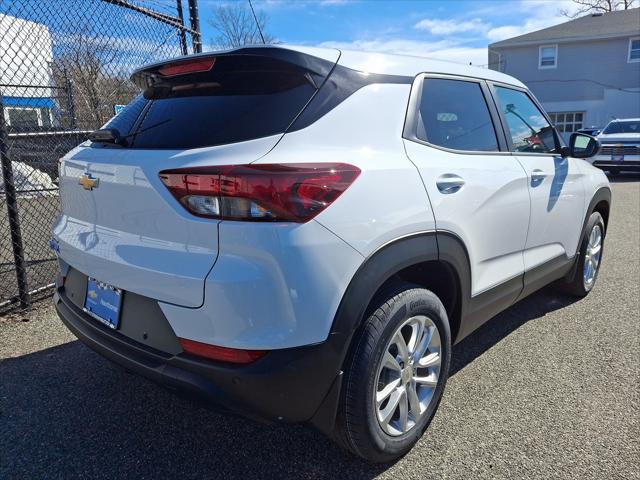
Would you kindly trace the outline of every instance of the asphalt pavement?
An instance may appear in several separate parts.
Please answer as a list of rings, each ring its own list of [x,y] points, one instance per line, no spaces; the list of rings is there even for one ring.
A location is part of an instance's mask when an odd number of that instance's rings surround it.
[[[636,179],[619,179],[613,186],[613,207],[600,275],[595,289],[586,299],[575,301],[546,288],[494,318],[454,349],[453,371],[439,409],[425,436],[409,454],[394,464],[371,466],[344,452],[311,428],[300,426],[269,426],[215,413],[116,368],[76,340],[58,320],[48,300],[29,312],[0,318],[0,479],[48,478],[248,479],[252,478],[413,479],[535,478],[546,479],[640,479],[640,182]]]

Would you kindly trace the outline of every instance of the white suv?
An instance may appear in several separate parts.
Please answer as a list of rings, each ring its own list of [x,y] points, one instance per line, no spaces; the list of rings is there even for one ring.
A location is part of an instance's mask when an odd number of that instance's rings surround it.
[[[345,447],[371,461],[389,461],[407,452],[428,427],[445,387],[453,345],[497,313],[556,279],[575,295],[587,295],[597,278],[612,195],[604,172],[577,158],[593,155],[599,144],[590,136],[574,134],[571,147],[564,146],[538,103],[521,82],[495,71],[413,57],[321,49],[269,46],[210,53],[148,66],[131,75],[143,93],[87,141],[66,155],[60,163],[62,213],[53,227],[51,246],[58,252],[60,270],[55,303],[62,320],[82,341],[108,358],[171,389],[191,392],[235,412],[271,422],[308,422],[339,441]]]

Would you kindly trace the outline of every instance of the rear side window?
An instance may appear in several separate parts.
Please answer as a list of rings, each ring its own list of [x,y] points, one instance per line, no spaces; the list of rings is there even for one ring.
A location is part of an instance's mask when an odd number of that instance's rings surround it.
[[[416,137],[434,145],[456,150],[477,151],[498,151],[497,137],[487,104],[480,85],[474,82],[458,80],[428,78],[423,82]]]
[[[190,149],[239,142],[283,133],[311,98],[317,89],[318,77],[304,68],[278,59],[248,55],[217,57],[210,70],[165,78],[157,74],[149,76],[151,85],[126,108],[110,121],[107,128],[117,128],[120,134],[127,138],[127,147],[145,149]]]
[[[518,152],[541,153],[550,153],[556,150],[556,140],[553,128],[529,96],[524,92],[502,87],[495,87],[500,107],[508,126],[514,151]]]
[[[117,129],[120,134],[124,135],[131,132],[137,120],[148,102],[141,93],[135,97],[131,102],[107,123],[106,127]]]

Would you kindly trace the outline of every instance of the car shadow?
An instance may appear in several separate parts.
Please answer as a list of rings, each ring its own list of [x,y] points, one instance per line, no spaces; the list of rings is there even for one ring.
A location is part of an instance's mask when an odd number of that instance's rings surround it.
[[[547,207],[547,211],[551,212],[557,203],[561,195],[568,173],[569,168],[568,165],[569,163],[567,158],[555,156],[554,159],[554,170]]]
[[[450,373],[451,377],[503,339],[529,321],[539,319],[552,312],[565,307],[577,301],[577,298],[560,294],[550,286],[542,289],[521,301],[494,317],[454,346]]]
[[[20,357],[0,361],[0,478],[302,478],[374,478],[390,465],[370,465],[344,452],[314,429],[295,425],[266,425],[213,412],[192,401],[178,397],[141,378],[125,373],[77,341]],[[572,300],[543,290],[499,315],[454,347],[451,375],[454,375],[520,326],[570,304]]]

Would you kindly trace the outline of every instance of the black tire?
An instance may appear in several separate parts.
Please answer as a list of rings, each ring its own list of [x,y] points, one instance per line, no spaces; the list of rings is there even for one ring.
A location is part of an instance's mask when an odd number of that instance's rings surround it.
[[[375,310],[366,320],[354,339],[350,353],[346,361],[344,381],[336,426],[336,439],[341,445],[357,455],[371,462],[379,463],[392,461],[407,453],[420,438],[428,426],[437,408],[446,384],[450,364],[451,348],[451,336],[447,314],[441,301],[430,291],[405,282],[400,282],[373,301]],[[410,430],[398,436],[391,436],[382,429],[378,421],[374,404],[374,396],[379,366],[388,344],[397,329],[406,321],[417,315],[422,315],[430,319],[437,328],[440,338],[440,369],[436,386],[428,406]]]
[[[569,294],[578,297],[585,297],[593,288],[596,282],[602,261],[602,255],[604,248],[604,241],[606,232],[604,221],[600,213],[594,211],[590,216],[580,244],[576,266],[571,277],[567,278],[561,285],[562,289]],[[590,235],[596,226],[600,227],[601,237],[600,254],[595,271],[595,275],[592,282],[588,284],[584,281],[585,261],[586,261]]]

